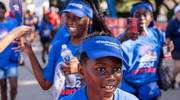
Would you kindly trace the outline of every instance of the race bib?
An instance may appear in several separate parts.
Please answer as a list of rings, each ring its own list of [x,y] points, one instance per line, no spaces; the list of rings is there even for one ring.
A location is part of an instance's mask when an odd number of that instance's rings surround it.
[[[49,36],[51,32],[52,31],[48,29],[43,31],[45,32],[43,33],[45,36]]]

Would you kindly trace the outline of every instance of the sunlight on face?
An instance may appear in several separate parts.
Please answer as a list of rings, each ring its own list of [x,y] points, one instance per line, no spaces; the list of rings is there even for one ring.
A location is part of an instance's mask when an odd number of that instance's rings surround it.
[[[114,92],[119,85],[122,79],[122,62],[119,58],[113,57],[101,57],[103,58],[93,59],[88,59],[87,62],[85,70],[85,74],[86,78],[85,77],[87,84],[87,90],[88,96],[99,98],[104,98],[102,97],[108,98],[112,97]]]

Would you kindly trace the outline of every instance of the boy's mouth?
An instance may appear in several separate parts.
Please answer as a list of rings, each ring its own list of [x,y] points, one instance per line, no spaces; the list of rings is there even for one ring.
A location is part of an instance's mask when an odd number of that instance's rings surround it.
[[[114,91],[115,87],[114,85],[103,85],[102,87],[106,93],[109,93]]]
[[[115,86],[105,86],[106,89],[111,89]]]

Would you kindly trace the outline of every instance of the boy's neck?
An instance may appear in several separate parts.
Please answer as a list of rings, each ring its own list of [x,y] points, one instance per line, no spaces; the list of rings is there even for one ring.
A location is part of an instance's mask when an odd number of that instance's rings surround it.
[[[114,100],[114,95],[113,95],[109,98],[105,98],[100,96],[92,91],[87,87],[86,88],[86,95],[88,99],[89,100]]]

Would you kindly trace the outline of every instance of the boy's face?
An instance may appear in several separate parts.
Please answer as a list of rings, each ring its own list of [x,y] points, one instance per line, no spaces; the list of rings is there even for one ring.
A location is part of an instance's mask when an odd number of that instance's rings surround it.
[[[84,69],[82,70],[81,70],[83,74],[83,77],[81,73],[80,77],[85,78],[87,83],[87,87],[86,94],[87,92],[87,97],[92,96],[97,99],[98,98],[108,98],[112,97],[114,92],[119,85],[120,81],[121,83],[123,73],[122,72],[122,62],[119,58],[113,57],[104,57],[96,59],[91,59],[89,58],[83,68],[82,65],[80,68]]]

